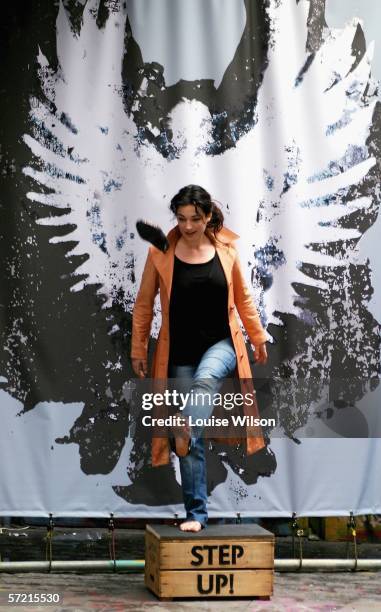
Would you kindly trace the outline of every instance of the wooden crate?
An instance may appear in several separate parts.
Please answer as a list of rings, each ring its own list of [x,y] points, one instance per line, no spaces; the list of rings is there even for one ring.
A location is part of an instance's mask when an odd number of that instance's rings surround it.
[[[203,598],[214,597],[237,597],[244,596],[269,598],[273,592],[274,554],[274,535],[257,525],[239,524],[235,525],[218,525],[210,526],[198,533],[181,532],[178,527],[163,525],[147,525],[145,540],[145,585],[160,598],[191,597]]]
[[[325,540],[330,541],[352,541],[353,537],[352,532],[347,529],[349,518],[348,516],[345,517],[325,517],[323,520],[324,530],[323,535]],[[378,516],[370,515],[364,515],[362,516],[356,516],[356,536],[359,541],[372,541],[381,539],[381,521]]]

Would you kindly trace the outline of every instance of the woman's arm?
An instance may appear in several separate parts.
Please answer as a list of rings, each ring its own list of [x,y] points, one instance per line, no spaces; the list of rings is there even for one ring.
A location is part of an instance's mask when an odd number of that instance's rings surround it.
[[[234,301],[241,320],[248,335],[251,343],[256,348],[256,353],[257,361],[264,362],[267,356],[264,344],[267,340],[267,335],[261,323],[260,318],[251,294],[248,289],[243,275],[237,251],[235,254],[235,260],[233,265],[232,274],[234,297]]]
[[[148,344],[153,316],[153,309],[155,297],[159,288],[159,277],[156,269],[153,263],[149,251],[143,272],[140,286],[135,303],[133,311],[132,328],[131,357],[134,371],[139,376],[147,374],[147,360]]]

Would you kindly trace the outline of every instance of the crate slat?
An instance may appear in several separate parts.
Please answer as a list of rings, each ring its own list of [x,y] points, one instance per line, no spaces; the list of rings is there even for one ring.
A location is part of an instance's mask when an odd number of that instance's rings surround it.
[[[254,542],[250,540],[241,540],[232,542],[228,540],[199,540],[201,541],[169,542],[161,542],[160,547],[160,566],[162,570],[177,569],[196,569],[206,566],[210,569],[225,569],[229,567],[236,569],[248,568],[265,569],[272,569],[274,565],[274,551],[272,542]]]
[[[160,597],[226,597],[249,596],[267,596],[272,595],[273,589],[273,572],[270,570],[219,570],[215,571],[207,570],[201,571],[173,570],[160,572],[160,589],[158,593]]]

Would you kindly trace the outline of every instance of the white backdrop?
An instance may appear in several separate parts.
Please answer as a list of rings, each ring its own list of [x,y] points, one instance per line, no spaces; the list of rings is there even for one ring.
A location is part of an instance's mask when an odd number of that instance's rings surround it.
[[[154,475],[149,465],[149,454],[125,423],[128,406],[120,390],[131,377],[126,350],[118,350],[119,339],[129,334],[114,317],[118,309],[129,321],[147,250],[134,231],[136,219],[147,218],[167,230],[174,224],[167,204],[180,187],[192,182],[204,186],[222,205],[227,225],[241,236],[237,244],[247,279],[271,339],[269,351],[273,374],[360,377],[365,386],[353,405],[343,406],[332,400],[331,415],[322,427],[325,437],[309,439],[272,438],[263,458],[239,465],[219,454],[220,475],[211,488],[210,515],[248,514],[253,516],[326,515],[381,513],[381,494],[378,484],[381,446],[379,438],[367,438],[366,415],[369,405],[379,405],[378,385],[366,383],[380,375],[380,263],[376,256],[380,235],[380,143],[376,128],[380,129],[377,71],[372,71],[374,47],[358,11],[342,19],[334,2],[309,26],[310,1],[276,0],[255,4],[228,0],[188,1],[186,11],[171,12],[172,3],[143,0],[116,3],[103,25],[97,19],[97,0],[86,3],[80,30],[74,30],[68,11],[61,2],[54,32],[59,65],[53,66],[41,49],[35,59],[40,93],[29,93],[27,129],[17,136],[28,157],[22,168],[27,205],[36,215],[36,232],[46,227],[45,247],[62,249],[62,257],[76,260],[68,293],[82,295],[89,288],[104,300],[101,310],[110,328],[97,327],[90,315],[87,323],[95,342],[100,339],[114,351],[112,359],[93,344],[98,370],[88,375],[83,356],[73,350],[72,360],[81,383],[67,382],[63,369],[52,373],[50,356],[60,352],[65,343],[47,335],[40,340],[38,370],[51,381],[44,392],[32,366],[18,371],[14,337],[27,355],[29,339],[15,314],[13,335],[4,346],[10,361],[1,367],[0,515],[106,516],[170,516],[182,508],[171,491],[180,482],[176,458],[169,469],[168,502],[146,500]],[[346,439],[335,417],[354,416],[363,424],[358,438]],[[92,427],[103,401],[110,422],[100,432]],[[25,380],[41,399],[26,408]],[[308,422],[302,412],[296,414],[293,435]],[[36,268],[32,273],[43,287],[46,276]],[[157,309],[152,331],[155,339],[161,315]],[[97,391],[99,370],[105,375],[103,387]],[[33,319],[33,302],[22,306]],[[56,298],[65,311],[65,291]],[[280,413],[277,432],[286,433]],[[266,45],[255,44],[261,35]]]

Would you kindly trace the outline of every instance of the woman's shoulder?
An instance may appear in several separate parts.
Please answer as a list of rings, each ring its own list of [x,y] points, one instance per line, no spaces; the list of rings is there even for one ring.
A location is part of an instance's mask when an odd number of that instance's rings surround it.
[[[235,244],[235,242],[239,237],[240,236],[225,226],[223,226],[219,232],[215,236],[217,240],[220,244],[231,248],[235,250],[236,249]]]
[[[239,235],[224,225],[218,233],[217,236],[224,241],[228,242],[229,243],[234,241],[238,239]]]

